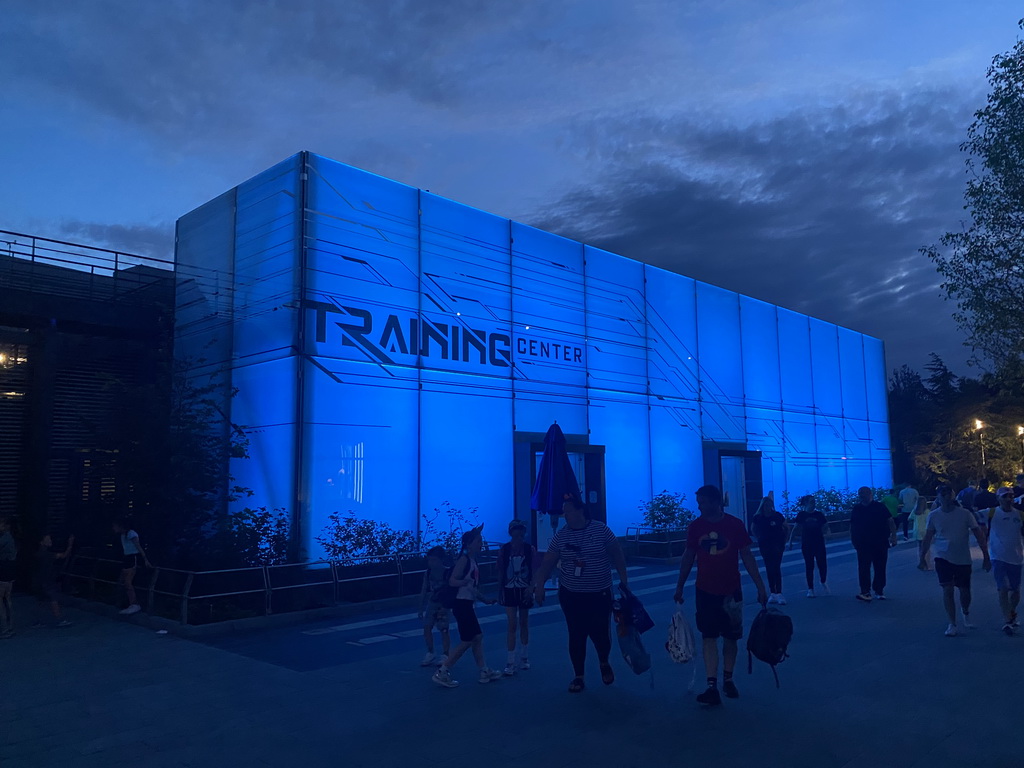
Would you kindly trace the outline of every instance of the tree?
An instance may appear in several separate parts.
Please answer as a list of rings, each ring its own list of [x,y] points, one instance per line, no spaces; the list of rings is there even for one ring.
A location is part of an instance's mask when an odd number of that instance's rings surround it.
[[[1024,42],[1019,39],[1010,52],[996,55],[986,74],[991,88],[985,107],[977,111],[960,150],[966,153],[967,182],[964,208],[970,212],[971,221],[962,232],[946,232],[937,245],[921,249],[933,261],[944,280],[942,288],[957,307],[954,317],[967,336],[967,344],[999,366],[1024,357]],[[1024,18],[1018,25],[1024,29]]]

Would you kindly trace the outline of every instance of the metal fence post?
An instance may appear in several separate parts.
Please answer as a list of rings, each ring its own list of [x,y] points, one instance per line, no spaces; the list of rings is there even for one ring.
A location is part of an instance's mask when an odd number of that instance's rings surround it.
[[[261,569],[263,576],[265,596],[265,615],[270,616],[272,613],[272,594],[268,569],[267,566],[262,566]]]
[[[159,568],[154,568],[152,577],[149,584],[147,606],[147,613],[152,614],[154,602],[154,592],[159,575]]]
[[[194,572],[189,572],[182,592],[181,615],[181,623],[188,626],[189,610],[189,604],[191,588],[193,583],[194,576]]]

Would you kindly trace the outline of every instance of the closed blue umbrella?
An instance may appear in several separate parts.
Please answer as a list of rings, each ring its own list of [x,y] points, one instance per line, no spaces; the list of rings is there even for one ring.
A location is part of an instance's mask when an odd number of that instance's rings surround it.
[[[579,486],[571,465],[566,447],[566,440],[559,426],[554,422],[545,435],[543,453],[531,497],[531,505],[534,510],[552,515],[552,523],[556,522],[554,516],[560,515],[565,501],[573,499],[580,500]]]

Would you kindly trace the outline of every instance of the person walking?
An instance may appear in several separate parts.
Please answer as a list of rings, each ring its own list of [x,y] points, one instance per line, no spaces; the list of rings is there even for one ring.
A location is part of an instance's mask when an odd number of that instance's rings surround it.
[[[977,492],[976,483],[973,479],[968,481],[967,486],[958,493],[956,497],[956,502],[961,506],[973,513],[975,509],[974,504],[974,498]]]
[[[852,509],[850,519],[851,541],[857,555],[860,593],[856,596],[859,601],[872,602],[872,588],[874,591],[874,599],[885,600],[886,572],[889,547],[896,544],[896,528],[893,516],[883,504],[873,499],[872,490],[868,487],[861,487],[858,491],[859,500]],[[872,579],[872,568],[875,574]]]
[[[900,511],[896,522],[898,528],[902,526],[905,541],[910,541],[909,530],[909,526],[910,520],[917,510],[920,494],[913,485],[907,484],[899,493],[898,497],[900,505]]]
[[[997,494],[990,490],[988,483],[983,479],[980,483],[973,500],[975,517],[983,531],[988,532],[988,510],[996,508],[999,504]]]
[[[0,639],[6,639],[12,637],[14,633],[13,606],[13,588],[15,578],[17,547],[11,531],[11,525],[8,518],[0,518]]]
[[[133,582],[141,559],[147,568],[153,568],[148,558],[140,543],[138,533],[132,530],[127,520],[118,518],[113,524],[113,530],[120,538],[123,554],[122,568],[119,580],[125,590],[129,603],[127,607],[118,612],[123,615],[131,615],[142,610],[139,604]]]
[[[751,520],[750,531],[757,541],[762,560],[764,564],[769,594],[768,603],[787,604],[782,589],[782,573],[781,566],[789,531],[789,525],[784,516],[775,509],[774,500],[769,496],[764,496],[757,511]]]
[[[985,511],[988,522],[988,550],[997,587],[999,602],[1004,618],[1003,633],[1013,637],[1018,626],[1017,611],[1021,595],[1021,574],[1024,561],[1024,513],[1014,506],[1013,488],[1005,487],[997,491],[998,506]]]
[[[507,623],[507,663],[503,671],[506,676],[515,676],[517,669],[528,670],[530,666],[528,653],[529,633],[529,612],[534,600],[532,586],[535,552],[533,545],[525,539],[526,523],[517,519],[509,523],[508,530],[512,539],[501,547],[497,562],[500,585],[498,602],[505,608]],[[517,633],[519,642],[517,650]]]
[[[674,601],[681,605],[684,601],[684,586],[695,563],[697,567],[695,594],[695,616],[697,628],[701,634],[707,681],[707,690],[696,697],[699,704],[710,706],[720,705],[722,692],[729,698],[740,697],[733,676],[738,651],[737,642],[743,637],[741,576],[739,566],[741,560],[756,588],[758,601],[763,607],[768,601],[768,596],[751,549],[752,541],[743,522],[723,511],[721,490],[717,486],[707,485],[697,490],[696,497],[700,515],[688,526],[686,544],[682,558]],[[718,687],[718,638],[722,638],[723,682],[721,693]]]
[[[482,526],[478,526],[462,535],[462,551],[453,568],[449,581],[450,586],[459,588],[452,612],[456,620],[460,642],[432,676],[434,684],[448,688],[458,687],[459,682],[451,677],[451,670],[467,650],[471,649],[479,670],[478,683],[485,684],[501,678],[501,673],[487,666],[485,662],[481,627],[475,612],[474,604],[478,600],[488,605],[496,604],[496,600],[485,598],[479,590],[480,572],[476,558],[482,548]]]
[[[417,616],[422,621],[426,653],[420,665],[426,667],[439,665],[447,661],[450,648],[450,613],[438,600],[438,593],[444,585],[445,565],[444,566],[445,550],[440,546],[433,546],[426,553],[426,563],[420,596],[420,608]],[[436,628],[442,639],[442,653],[439,657],[435,652],[433,633]]]
[[[894,523],[898,528],[900,524],[899,515],[899,509],[900,503],[894,489],[889,489],[881,499],[881,503],[885,506],[893,519]],[[893,541],[893,546],[896,544]]]
[[[943,591],[943,599],[949,623],[944,635],[951,637],[959,634],[954,589],[959,590],[964,629],[971,629],[975,626],[970,622],[972,558],[970,548],[969,534],[973,533],[983,553],[983,566],[986,571],[990,570],[991,564],[985,537],[973,513],[954,502],[951,488],[944,486],[939,489],[939,508],[929,514],[926,533],[922,548],[922,563],[933,542],[935,543],[935,571]]]
[[[926,499],[922,496],[919,496],[917,506],[912,515],[914,535],[918,543],[919,555],[920,561],[918,566],[920,570],[932,570],[932,565],[929,558],[924,551],[923,545],[926,533],[927,523],[927,519],[930,512]]]
[[[69,536],[66,548],[63,552],[57,553],[51,551],[53,544],[51,534],[46,534],[40,539],[39,549],[36,555],[35,572],[37,600],[41,613],[36,625],[42,626],[47,606],[58,628],[69,627],[72,623],[64,618],[59,601],[59,590],[57,582],[58,576],[56,568],[56,560],[66,560],[72,552],[75,536]]]
[[[611,646],[612,582],[612,566],[617,570],[621,586],[628,588],[625,559],[615,535],[604,523],[588,518],[579,500],[569,500],[563,506],[564,526],[551,539],[543,560],[533,577],[535,600],[541,605],[545,598],[544,584],[552,570],[559,564],[559,601],[567,624],[569,653],[574,675],[567,690],[572,693],[579,693],[585,689],[584,673],[588,638],[596,650],[603,684],[608,685],[614,683],[614,672],[609,662]]]
[[[804,559],[807,588],[806,596],[813,599],[816,595],[814,585],[814,571],[816,562],[820,581],[820,591],[824,594],[831,594],[826,582],[827,576],[827,552],[825,539],[829,526],[828,521],[824,514],[816,509],[816,501],[814,495],[806,495],[800,499],[801,510],[794,521],[801,528],[801,551]]]

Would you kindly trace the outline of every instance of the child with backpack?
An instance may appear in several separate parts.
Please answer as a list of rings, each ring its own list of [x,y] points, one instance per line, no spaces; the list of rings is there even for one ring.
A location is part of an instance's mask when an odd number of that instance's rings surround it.
[[[456,620],[460,641],[447,660],[440,665],[432,678],[435,684],[448,688],[458,687],[459,682],[451,677],[451,670],[465,652],[471,648],[479,669],[478,683],[485,684],[501,678],[503,674],[488,667],[485,662],[482,639],[482,630],[475,612],[474,603],[478,600],[492,606],[498,601],[485,598],[479,591],[480,572],[476,558],[482,548],[482,525],[462,535],[462,551],[451,571],[448,586],[458,589],[453,604],[452,613]],[[444,604],[443,596],[440,601]]]
[[[737,641],[743,637],[742,611],[743,603],[739,565],[742,561],[757,590],[758,602],[763,606],[767,604],[768,596],[751,549],[752,541],[742,521],[723,511],[721,490],[717,486],[707,485],[698,489],[696,495],[700,516],[688,526],[686,546],[680,566],[680,573],[674,600],[681,605],[684,601],[683,589],[695,562],[697,566],[695,619],[698,631],[702,634],[703,652],[707,674],[707,691],[697,696],[698,703],[708,706],[721,705],[717,676],[719,663],[718,638],[722,637],[724,681],[721,692],[731,699],[740,695],[732,678],[738,652]]]
[[[420,607],[418,615],[423,622],[423,629],[426,648],[426,653],[420,665],[424,667],[441,664],[447,661],[450,645],[450,613],[439,601],[439,592],[444,585],[446,569],[444,563],[445,549],[435,545],[426,552],[426,564],[420,596]],[[436,628],[441,637],[443,654],[439,657],[435,653],[433,633]]]
[[[533,593],[531,587],[535,562],[536,551],[530,542],[525,541],[526,525],[522,520],[513,520],[507,528],[512,539],[501,547],[497,562],[500,585],[498,602],[505,608],[507,620],[507,663],[504,669],[505,676],[513,676],[518,669],[526,670],[530,668],[528,653],[529,631],[529,611],[533,604]],[[517,654],[517,632],[520,640]]]

